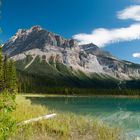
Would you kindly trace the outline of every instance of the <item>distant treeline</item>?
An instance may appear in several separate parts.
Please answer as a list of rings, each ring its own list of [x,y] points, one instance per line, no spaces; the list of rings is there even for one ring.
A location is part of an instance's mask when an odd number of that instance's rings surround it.
[[[91,87],[95,89],[106,89],[104,88],[110,89],[114,88],[114,90],[117,86],[117,82],[116,81],[107,79],[108,80],[96,78],[90,79],[79,79],[76,77],[71,77],[65,76],[67,77],[61,76],[55,76],[49,75],[47,76],[30,73],[23,71],[21,71],[17,70],[17,74],[19,81],[18,83],[19,87],[19,92],[32,93],[44,93],[48,92],[55,93],[53,92],[63,93],[67,91],[64,89],[68,89],[68,92],[71,93],[74,91],[71,89],[87,89],[87,90],[91,88]]]
[[[103,80],[95,79],[91,81],[93,82],[86,80],[88,81],[79,81],[76,79],[64,79],[64,77],[61,79],[57,80],[57,77],[54,79],[47,77],[35,74],[30,74],[26,72],[20,71],[18,69],[17,73],[19,81],[18,83],[19,91],[19,92],[26,93],[41,93],[60,94],[81,95],[140,95],[140,90],[139,81],[130,81],[124,82],[121,84],[120,85],[118,81],[110,80]]]

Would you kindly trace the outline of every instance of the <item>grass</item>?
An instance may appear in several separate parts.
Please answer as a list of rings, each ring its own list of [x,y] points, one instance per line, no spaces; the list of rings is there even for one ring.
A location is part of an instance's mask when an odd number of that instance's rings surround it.
[[[43,120],[36,123],[34,123],[18,127],[16,134],[12,136],[8,139],[11,140],[119,140],[121,135],[120,129],[116,128],[111,128],[108,126],[96,120],[91,120],[84,117],[75,115],[71,113],[59,113],[56,117],[48,120]],[[12,115],[16,120],[18,122],[43,115],[54,113],[54,111],[51,111],[45,107],[40,105],[32,105],[30,101],[21,96],[17,96],[16,100],[17,104],[17,108],[13,113]]]

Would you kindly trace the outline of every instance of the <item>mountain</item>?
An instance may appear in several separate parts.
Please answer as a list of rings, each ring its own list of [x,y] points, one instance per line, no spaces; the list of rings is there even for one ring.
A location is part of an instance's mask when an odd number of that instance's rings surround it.
[[[19,29],[17,33],[6,42],[3,46],[3,51],[5,55],[7,55],[16,62],[17,69],[20,74],[20,78],[23,74],[26,77],[30,77],[31,82],[34,78],[37,84],[37,79],[44,82],[38,83],[40,85],[44,84],[48,86],[72,86],[91,87],[100,86],[107,87],[110,80],[115,81],[136,79],[140,79],[140,65],[136,64],[126,61],[120,60],[112,55],[108,52],[104,51],[97,46],[93,44],[78,45],[77,41],[73,39],[66,39],[58,35],[48,31],[44,29],[39,26],[34,26],[31,28],[26,30],[24,29]]]

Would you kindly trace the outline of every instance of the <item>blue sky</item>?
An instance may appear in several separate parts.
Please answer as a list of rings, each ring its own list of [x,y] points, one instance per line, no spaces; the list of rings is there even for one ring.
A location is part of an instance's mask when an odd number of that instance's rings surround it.
[[[5,41],[9,39],[13,35],[14,35],[19,28],[29,28],[34,25],[39,25],[48,30],[59,34],[66,38],[74,37],[81,42],[94,42],[105,50],[109,51],[115,56],[122,59],[138,63],[140,63],[140,30],[138,30],[140,26],[140,0],[3,0],[2,11],[2,18],[0,22],[0,26],[2,26],[3,32],[0,36],[1,40]],[[118,11],[122,11],[119,14]],[[128,34],[131,32],[131,35]]]

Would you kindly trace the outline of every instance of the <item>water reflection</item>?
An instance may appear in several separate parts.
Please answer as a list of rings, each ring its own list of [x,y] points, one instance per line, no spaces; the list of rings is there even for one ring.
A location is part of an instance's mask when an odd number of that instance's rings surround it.
[[[28,97],[32,102],[34,104],[39,104],[44,105],[51,109],[54,109],[58,111],[67,112],[71,112],[82,115],[86,116],[91,117],[93,116],[98,118],[105,122],[106,122],[112,126],[115,126],[122,127],[127,134],[131,134],[138,136],[136,132],[140,132],[140,99],[134,98],[109,98],[89,97]]]

